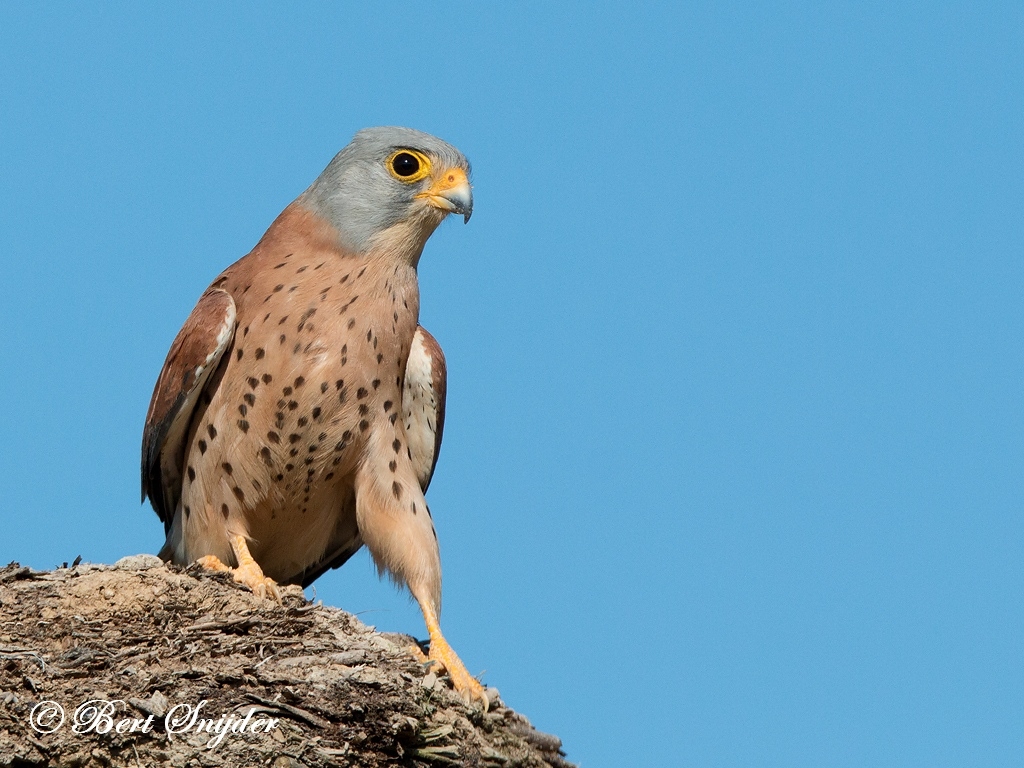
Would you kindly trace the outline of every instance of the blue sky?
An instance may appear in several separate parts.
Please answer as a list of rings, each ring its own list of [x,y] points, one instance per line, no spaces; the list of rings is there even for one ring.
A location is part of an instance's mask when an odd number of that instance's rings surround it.
[[[361,126],[405,124],[449,139],[473,161],[476,206],[472,223],[447,222],[431,239],[421,263],[422,321],[443,344],[449,363],[448,424],[430,499],[443,549],[446,634],[468,664],[541,728],[562,736],[570,759],[591,766],[1003,766],[1020,761],[1024,716],[1023,525],[1024,277],[1024,12],[1019,4],[572,4],[220,4],[215,8],[108,4],[0,7],[0,264],[3,276],[0,400],[6,404],[4,470],[0,477],[0,558],[48,568],[77,556],[105,562],[162,545],[162,526],[138,500],[139,440],[150,393],[170,342],[202,290],[222,268],[249,250],[269,224]],[[316,596],[384,629],[426,635],[417,609],[359,557],[316,583]]]

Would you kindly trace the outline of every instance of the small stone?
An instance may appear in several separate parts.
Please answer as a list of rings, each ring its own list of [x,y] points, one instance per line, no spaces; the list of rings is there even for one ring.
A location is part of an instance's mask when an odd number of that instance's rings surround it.
[[[497,688],[490,686],[486,686],[485,690],[491,709],[504,706],[500,696],[500,692]]]
[[[438,679],[436,675],[432,672],[430,672],[422,679],[421,684],[424,689],[430,690],[434,689]]]
[[[140,570],[147,570],[164,566],[164,562],[160,558],[155,555],[149,554],[137,554],[124,557],[115,562],[114,567],[121,570],[137,571]]]

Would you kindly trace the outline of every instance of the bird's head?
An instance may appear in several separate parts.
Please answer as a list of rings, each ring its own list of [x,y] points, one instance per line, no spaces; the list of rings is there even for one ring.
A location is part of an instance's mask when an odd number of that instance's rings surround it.
[[[377,247],[402,252],[415,261],[429,235],[449,213],[461,214],[468,223],[473,207],[469,162],[457,149],[432,135],[402,127],[379,127],[360,130],[347,147],[337,154],[320,176],[297,201],[325,218],[338,230],[344,247],[361,254]]]

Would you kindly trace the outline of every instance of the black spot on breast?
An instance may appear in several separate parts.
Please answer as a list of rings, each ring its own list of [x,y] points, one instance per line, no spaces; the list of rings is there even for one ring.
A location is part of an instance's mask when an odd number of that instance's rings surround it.
[[[276,431],[271,431],[267,433],[267,437],[270,442],[276,444],[280,444],[280,436]]]
[[[368,413],[369,407],[365,404],[360,404],[359,407],[359,415],[364,416]]]
[[[294,448],[290,449],[289,454],[290,457],[294,457],[298,455],[298,450],[297,448]]]
[[[352,435],[350,430],[345,430],[342,435],[342,439],[346,441],[351,439]]]
[[[356,278],[360,278],[365,273],[366,269],[366,267],[364,267],[357,273]]]
[[[357,399],[362,399],[368,396],[368,390],[362,387],[357,389]]]
[[[303,272],[307,269],[307,266],[305,265],[301,267],[296,271],[296,274],[299,274]]]
[[[339,284],[344,284],[349,278],[349,274],[345,274],[339,281]]]
[[[372,338],[372,330],[368,330],[366,334],[366,342],[370,342]]]
[[[353,329],[356,323],[355,319],[353,318],[348,321],[347,327],[349,330]]]
[[[394,425],[397,419],[398,414],[397,411],[396,412],[392,414],[389,418],[390,424]]]
[[[416,502],[412,502],[411,506],[411,510],[413,515],[417,514],[417,509]]]
[[[236,358],[237,360],[241,360],[243,356],[243,349],[239,347],[236,351]]]
[[[397,467],[397,463],[394,459],[389,462],[389,468],[392,473],[396,472]]]
[[[189,481],[194,481],[196,474],[194,469],[190,464],[187,468],[187,474]]]
[[[311,415],[314,420],[319,420],[321,413],[321,409],[318,405],[311,410]]]
[[[334,452],[339,452],[343,450],[347,445],[347,440],[344,438],[336,444],[334,448]]]
[[[262,360],[267,354],[263,347],[257,347],[255,352],[257,360]]]
[[[284,288],[284,284],[277,284],[273,290],[275,293],[280,291]]]
[[[309,453],[314,453],[318,450],[319,446],[318,444],[310,444],[308,448]]]
[[[242,430],[243,433],[247,433],[250,425],[247,420],[242,419],[237,422],[238,427]]]
[[[293,433],[288,436],[289,443],[293,444],[301,440],[301,435],[297,433]]]
[[[288,473],[294,469],[294,465],[290,463],[289,463],[285,465],[285,469]]]
[[[252,406],[255,402],[255,397],[252,393],[247,393],[243,395],[243,399],[248,405]]]
[[[305,427],[307,425],[308,421],[307,417],[303,416],[304,417],[300,417],[297,421],[297,426],[301,427]]]
[[[197,444],[200,450],[201,454],[205,454],[207,447],[207,443],[203,440],[199,440]]]
[[[272,459],[272,455],[270,449],[265,446],[260,449],[259,454],[260,457],[268,467],[273,466]]]
[[[251,389],[255,390],[259,383],[259,380],[254,377],[248,377],[247,382]]]
[[[397,501],[401,499],[402,489],[401,485],[396,481],[392,485],[392,492]]]
[[[246,416],[248,408],[245,404],[240,404],[238,407],[239,412],[241,416]]]
[[[244,493],[241,488],[237,487],[237,486],[232,489],[235,496],[239,501],[244,501]]]
[[[372,382],[372,386],[375,390],[379,388],[381,381],[380,379],[374,379]]]
[[[320,385],[320,390],[322,394],[327,392],[329,388],[329,383],[327,382],[322,382],[321,387]]]
[[[227,504],[223,503],[221,507],[221,513],[226,520],[229,516],[229,509]]]
[[[393,404],[392,401],[388,400],[384,402],[383,407],[384,412],[388,412],[391,408]]]
[[[225,472],[229,476],[233,474],[233,468],[231,464],[227,462],[222,463],[222,468]]]
[[[291,395],[293,391],[292,387],[288,386],[285,386],[282,391],[284,396],[286,396]]]
[[[384,357],[382,353],[378,353],[376,358],[378,365],[383,361]]]
[[[400,451],[402,445],[400,439],[396,438],[393,442],[392,445],[394,452],[397,453]]]
[[[303,386],[305,382],[304,376],[298,376],[294,381],[294,387],[297,389]]]
[[[185,504],[184,509],[184,511],[186,518],[190,517],[191,511],[189,506]]]
[[[359,426],[360,431],[364,431],[364,432],[368,429],[369,425],[369,423],[367,420],[364,420],[360,421]]]
[[[288,410],[293,411],[298,408],[298,404],[297,401],[291,400],[288,403]]]
[[[272,376],[268,373],[264,373],[261,378],[264,384],[269,384],[272,380]]]
[[[215,427],[212,423],[208,425],[207,430],[211,440],[215,438],[218,434]]]
[[[333,472],[329,472],[324,478],[325,482],[330,480],[334,477],[334,473]]]

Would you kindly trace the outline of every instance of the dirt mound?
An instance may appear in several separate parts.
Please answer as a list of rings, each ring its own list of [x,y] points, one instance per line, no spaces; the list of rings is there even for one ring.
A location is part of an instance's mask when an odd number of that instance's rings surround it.
[[[223,575],[168,567],[153,556],[136,555],[111,566],[84,565],[42,572],[12,564],[0,570],[0,766],[269,766],[276,768],[343,766],[567,766],[557,738],[535,731],[525,718],[496,701],[487,714],[466,706],[438,675],[416,662],[405,646],[411,638],[377,633],[346,612],[309,603],[298,588],[287,590],[283,606],[258,599]]]

